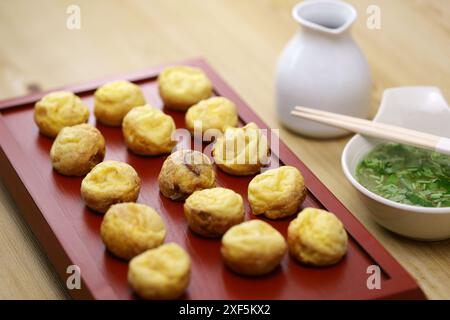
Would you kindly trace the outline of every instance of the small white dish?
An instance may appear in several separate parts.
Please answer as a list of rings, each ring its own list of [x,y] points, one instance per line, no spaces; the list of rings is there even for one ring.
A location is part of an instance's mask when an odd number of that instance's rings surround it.
[[[397,203],[382,197],[370,191],[361,185],[355,178],[356,168],[364,156],[377,145],[386,141],[355,135],[347,144],[343,152],[341,162],[345,176],[359,192],[369,208],[376,222],[388,229],[403,236],[419,240],[433,241],[446,239],[450,238],[450,207],[440,208],[428,208]],[[400,87],[389,89],[384,91],[380,108],[373,121],[385,123],[429,133],[445,137],[450,137],[450,108],[438,88],[432,87]]]

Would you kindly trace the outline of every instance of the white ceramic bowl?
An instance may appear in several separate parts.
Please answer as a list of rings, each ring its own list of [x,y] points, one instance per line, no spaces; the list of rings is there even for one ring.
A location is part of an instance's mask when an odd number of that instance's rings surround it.
[[[386,141],[355,135],[347,144],[342,155],[342,166],[346,177],[360,193],[374,218],[379,224],[396,233],[413,239],[430,241],[450,238],[450,207],[440,208],[427,208],[397,203],[382,197],[370,191],[364,187],[356,180],[355,175],[357,166],[364,156],[378,144]],[[400,87],[389,89],[384,91],[380,108],[373,121],[386,123],[430,133],[450,138],[450,109],[438,88],[432,87]]]

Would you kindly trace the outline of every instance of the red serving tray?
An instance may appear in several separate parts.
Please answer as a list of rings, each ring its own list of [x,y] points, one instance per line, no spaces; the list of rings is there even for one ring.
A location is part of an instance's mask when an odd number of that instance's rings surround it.
[[[335,213],[343,222],[349,235],[349,246],[347,256],[338,265],[322,268],[301,266],[286,254],[280,268],[265,276],[252,278],[237,275],[223,265],[220,255],[220,240],[203,239],[189,231],[186,224],[181,203],[169,200],[160,195],[157,180],[160,169],[165,157],[141,157],[127,151],[120,128],[110,128],[97,123],[91,114],[90,122],[98,128],[106,138],[107,146],[106,158],[128,162],[136,169],[142,180],[142,187],[138,202],[148,204],[161,213],[168,230],[166,242],[173,241],[185,248],[192,258],[192,272],[190,285],[183,298],[190,299],[386,299],[390,298],[421,299],[425,296],[412,278],[302,162],[280,141],[279,151],[281,164],[291,165],[300,169],[305,178],[308,194],[303,206],[323,208]],[[82,288],[68,291],[75,298],[112,299],[131,299],[136,298],[127,283],[127,262],[117,259],[106,251],[98,233],[103,216],[93,212],[85,207],[79,191],[82,178],[65,177],[53,171],[49,157],[52,140],[40,135],[33,121],[33,106],[46,92],[0,101],[0,174],[9,191],[64,282],[70,274],[66,273],[67,267],[74,264],[81,268]],[[79,94],[88,106],[93,106],[93,93],[96,88],[111,80],[124,79],[135,82],[141,86],[149,104],[163,108],[157,89],[156,79],[163,66],[118,77],[112,77],[79,85],[60,88]],[[214,94],[229,98],[237,104],[241,123],[255,122],[260,128],[268,128],[265,124],[212,69],[204,60],[198,59],[177,63],[198,67],[204,70],[214,85]],[[247,200],[247,186],[252,177],[233,177],[217,169],[217,184],[234,190],[244,196],[246,219],[253,219]],[[371,265],[377,265],[382,269],[381,289],[368,290],[366,282],[369,276],[366,268]],[[173,117],[178,128],[184,127],[184,113],[163,110]],[[269,222],[285,236],[290,219]]]

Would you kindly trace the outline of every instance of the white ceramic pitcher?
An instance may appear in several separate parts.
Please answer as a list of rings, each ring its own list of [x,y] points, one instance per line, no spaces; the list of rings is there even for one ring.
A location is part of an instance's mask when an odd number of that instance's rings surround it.
[[[345,2],[334,0],[310,0],[299,3],[293,8],[292,15],[302,28],[290,41],[279,58],[276,77],[276,100],[279,118],[282,124],[292,131],[311,137],[324,138],[330,138],[345,135],[345,131],[294,117],[289,113],[295,105],[300,105],[349,115],[364,118],[368,117],[371,86],[370,72],[366,59],[350,34],[350,28],[356,18],[357,14],[354,8]]]

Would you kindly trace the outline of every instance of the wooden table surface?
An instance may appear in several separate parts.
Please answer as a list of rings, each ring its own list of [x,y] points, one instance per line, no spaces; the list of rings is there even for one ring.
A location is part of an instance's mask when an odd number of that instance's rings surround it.
[[[33,91],[86,81],[109,75],[120,74],[163,63],[201,56],[206,58],[211,64],[272,128],[279,128],[274,107],[274,73],[276,60],[284,45],[299,27],[291,18],[290,11],[296,0],[162,0],[156,1],[90,0],[65,1],[45,0],[0,1],[0,99],[26,94]],[[409,85],[431,85],[439,87],[450,102],[450,0],[351,0],[360,15],[352,32],[370,62],[374,82],[372,100],[372,116],[376,111],[383,90],[390,87]],[[369,211],[358,198],[357,193],[345,179],[340,166],[340,155],[348,138],[324,141],[304,139],[281,129],[281,136],[296,153],[416,279],[430,299],[450,299],[450,240],[430,243],[412,241],[395,235],[378,226],[371,220]],[[0,299],[58,299],[69,297],[64,284],[57,276],[31,231],[22,218],[4,186],[0,182]],[[81,7],[81,30],[70,30],[66,27],[67,7],[75,3]],[[367,7],[374,4],[381,8],[381,30],[370,30],[366,27]]]

